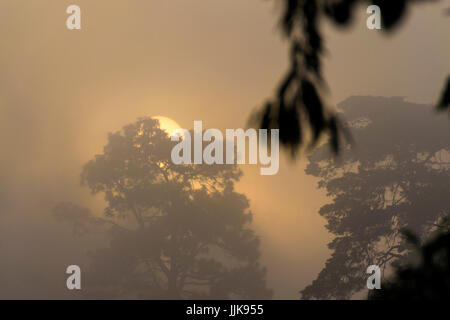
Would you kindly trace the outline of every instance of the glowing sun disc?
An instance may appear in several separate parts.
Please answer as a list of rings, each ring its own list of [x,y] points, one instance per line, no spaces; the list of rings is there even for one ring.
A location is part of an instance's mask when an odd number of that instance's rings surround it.
[[[180,125],[175,121],[167,117],[163,116],[154,116],[151,118],[159,121],[160,128],[166,132],[170,136],[175,135],[178,129],[181,129]]]

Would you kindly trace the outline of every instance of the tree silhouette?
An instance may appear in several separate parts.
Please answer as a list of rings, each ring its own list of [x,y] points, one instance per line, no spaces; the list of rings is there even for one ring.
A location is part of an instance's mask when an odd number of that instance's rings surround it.
[[[265,103],[261,109],[250,116],[249,123],[263,128],[280,128],[280,141],[294,156],[308,138],[310,147],[315,146],[323,134],[327,134],[330,138],[330,145],[336,154],[339,150],[342,136],[348,138],[348,134],[335,112],[324,103],[322,93],[325,86],[325,81],[322,76],[321,60],[324,51],[324,47],[320,27],[321,22],[326,19],[338,27],[347,26],[351,23],[354,10],[360,4],[379,6],[381,11],[382,32],[392,32],[405,15],[411,5],[423,2],[431,2],[435,0],[283,0],[284,9],[281,20],[283,34],[290,41],[290,67],[280,84],[275,97]],[[450,79],[449,77],[437,106],[438,109],[448,109],[450,104]]]
[[[319,187],[326,189],[328,195],[332,200],[318,211],[327,221],[326,227],[336,238],[328,245],[332,252],[323,269],[311,284],[301,291],[302,298],[309,299],[349,298],[354,293],[365,288],[367,276],[365,272],[369,265],[378,265],[383,271],[396,261],[400,263],[412,247],[401,237],[401,230],[406,228],[421,236],[430,231],[439,217],[449,213],[450,201],[448,194],[448,184],[450,176],[450,148],[448,140],[450,128],[446,119],[433,115],[428,107],[406,102],[401,98],[361,97],[352,97],[339,104],[345,116],[349,121],[347,125],[356,139],[356,145],[345,144],[346,150],[337,158],[330,158],[325,144],[310,157],[306,172],[319,178]]]
[[[115,297],[166,298],[172,299],[189,298],[271,298],[272,292],[266,288],[265,269],[259,263],[259,240],[249,226],[252,219],[248,199],[234,190],[234,184],[242,175],[236,165],[173,165],[170,156],[174,144],[165,131],[160,129],[158,121],[150,118],[141,118],[136,122],[126,126],[120,131],[109,135],[104,151],[84,166],[81,174],[82,182],[90,188],[93,194],[103,193],[106,201],[105,218],[94,217],[89,210],[69,203],[63,203],[55,208],[55,214],[58,218],[71,221],[77,233],[84,233],[94,228],[107,227],[111,238],[110,246],[92,253],[92,263],[85,277],[85,290],[90,296],[111,298]],[[126,223],[130,218],[134,224]]]
[[[373,290],[369,291],[368,298],[372,300],[415,300],[419,301],[428,300],[443,300],[448,301],[450,298],[450,221],[447,216],[435,233],[424,245],[420,246],[420,240],[414,234],[407,234],[409,241],[415,246],[415,252],[419,257],[419,263],[410,262],[406,265],[398,267],[393,278],[388,281],[384,281],[381,290]]]
[[[439,101],[437,106],[438,110],[446,110],[446,109],[450,111],[450,75],[447,79],[446,85],[444,87],[442,91],[441,97]]]

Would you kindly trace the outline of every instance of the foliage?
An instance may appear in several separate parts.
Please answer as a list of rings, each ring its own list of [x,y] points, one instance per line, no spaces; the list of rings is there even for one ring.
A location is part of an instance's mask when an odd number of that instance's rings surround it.
[[[339,151],[342,136],[348,138],[348,134],[335,112],[325,104],[323,97],[325,82],[322,76],[322,57],[325,50],[320,25],[324,20],[328,20],[340,27],[351,25],[354,10],[358,5],[362,4],[367,6],[371,4],[378,5],[381,11],[382,32],[391,32],[399,24],[411,5],[422,2],[430,2],[434,0],[283,0],[284,8],[281,20],[282,31],[290,43],[290,67],[280,84],[275,97],[266,102],[264,106],[250,117],[250,123],[265,128],[280,128],[280,141],[285,146],[295,155],[304,142],[309,138],[309,146],[315,146],[325,132],[330,138],[330,145],[335,153]],[[443,109],[449,107],[450,82],[448,80],[437,108]]]
[[[271,292],[265,286],[265,269],[259,263],[259,240],[249,226],[252,219],[248,199],[234,190],[234,184],[242,174],[236,165],[174,165],[169,157],[174,144],[165,132],[159,128],[159,122],[150,118],[141,118],[135,123],[125,126],[122,131],[110,134],[103,152],[85,165],[81,174],[82,182],[90,188],[93,194],[104,193],[106,203],[104,224],[109,224],[111,241],[109,247],[92,253],[92,263],[88,276],[86,293],[98,297],[185,298],[271,298]],[[86,230],[86,224],[99,221],[90,214],[86,215],[86,209],[72,205],[64,204],[54,209],[60,218],[71,218]],[[130,218],[135,222],[131,225],[126,223]]]
[[[340,104],[356,142],[352,145],[347,143],[344,152],[337,158],[330,158],[325,144],[310,156],[306,172],[319,178],[319,187],[324,188],[331,199],[331,203],[324,205],[319,212],[327,221],[326,229],[335,236],[329,245],[332,253],[325,266],[316,279],[311,284],[301,291],[303,299],[313,299],[348,298],[365,287],[367,275],[364,273],[369,265],[379,265],[383,272],[394,262],[401,262],[409,251],[411,246],[401,238],[401,230],[406,228],[422,236],[430,230],[439,217],[449,213],[450,201],[448,194],[448,186],[450,175],[450,147],[447,139],[450,135],[450,128],[446,119],[433,115],[427,106],[409,103],[398,97],[389,98],[373,97],[351,97]]]
[[[418,238],[409,233],[410,242],[415,246],[415,250],[418,254],[420,260],[418,264],[410,263],[406,266],[398,267],[393,278],[388,281],[384,281],[381,290],[370,290],[368,298],[372,300],[415,300],[419,301],[428,300],[449,300],[450,296],[450,219],[446,218],[433,236],[422,247]]]

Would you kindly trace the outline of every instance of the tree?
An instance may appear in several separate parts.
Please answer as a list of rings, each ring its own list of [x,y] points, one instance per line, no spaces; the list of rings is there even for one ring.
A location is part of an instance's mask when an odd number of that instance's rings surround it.
[[[355,144],[345,144],[345,151],[337,158],[330,158],[325,144],[309,157],[306,173],[319,178],[319,187],[324,188],[331,199],[331,203],[324,205],[319,212],[327,221],[326,228],[336,237],[328,245],[332,252],[323,269],[312,283],[301,291],[302,298],[309,299],[349,298],[355,293],[365,288],[367,276],[365,272],[369,265],[378,265],[384,272],[395,262],[401,264],[411,247],[401,236],[401,230],[407,228],[420,236],[427,234],[441,216],[449,213],[450,201],[448,194],[448,186],[450,175],[450,146],[448,140],[450,128],[446,119],[430,114],[430,108],[423,105],[409,103],[398,97],[389,98],[373,97],[351,97],[339,105],[348,121],[347,125],[356,139]]]
[[[428,300],[443,300],[448,301],[450,297],[450,220],[447,216],[435,233],[425,244],[421,245],[421,241],[413,234],[406,234],[409,240],[415,248],[415,252],[419,259],[418,263],[411,262],[404,266],[398,267],[393,278],[387,282],[385,281],[381,290],[373,290],[369,292],[368,298],[372,300],[415,300],[419,301]]]
[[[150,118],[141,118],[136,122],[126,126],[120,131],[109,135],[105,151],[84,165],[81,176],[82,183],[90,188],[93,194],[103,193],[106,201],[105,218],[96,218],[88,209],[64,202],[55,208],[56,217],[73,222],[76,232],[82,233],[101,226],[108,226],[111,240],[109,247],[97,251],[92,254],[92,263],[84,281],[86,292],[95,297],[185,298],[270,298],[272,294],[265,284],[265,269],[259,263],[259,240],[249,226],[252,218],[248,199],[234,190],[234,184],[242,175],[236,165],[174,165],[170,157],[173,143],[165,131],[160,129],[158,121]]]
[[[320,27],[320,22],[327,18],[338,27],[347,26],[351,23],[354,9],[361,4],[379,6],[381,11],[382,32],[392,32],[406,14],[410,6],[422,2],[430,2],[435,0],[283,0],[284,9],[281,19],[281,24],[283,33],[290,43],[290,67],[280,84],[275,97],[265,103],[261,109],[250,116],[249,123],[263,128],[280,128],[280,141],[294,156],[309,136],[308,144],[312,147],[316,145],[325,133],[330,139],[330,145],[333,151],[337,154],[341,144],[342,136],[349,140],[348,133],[336,113],[323,102],[322,93],[325,86],[325,81],[322,76],[321,60],[324,49]],[[450,76],[442,91],[441,97],[437,105],[438,110],[450,109]]]

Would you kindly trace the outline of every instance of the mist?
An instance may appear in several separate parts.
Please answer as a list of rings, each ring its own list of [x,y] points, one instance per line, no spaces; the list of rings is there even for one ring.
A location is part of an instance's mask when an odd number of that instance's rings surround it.
[[[72,299],[83,298],[82,292],[67,291],[65,267],[74,263],[84,269],[90,264],[89,253],[109,245],[108,235],[101,233],[76,236],[71,225],[56,221],[51,211],[58,203],[68,201],[90,209],[95,216],[102,217],[106,203],[101,194],[92,195],[88,187],[79,185],[83,165],[103,151],[109,132],[115,132],[140,117],[163,115],[175,120],[184,128],[190,128],[194,120],[202,119],[211,128],[244,128],[251,111],[273,93],[276,84],[287,67],[287,47],[278,30],[278,8],[268,1],[211,1],[201,0],[189,5],[184,1],[159,2],[139,1],[77,1],[83,12],[83,28],[78,32],[67,31],[65,9],[72,1],[51,1],[4,0],[0,4],[0,147],[0,298],[48,299],[53,298]],[[410,101],[432,104],[448,69],[450,49],[444,30],[447,26],[442,12],[443,4],[412,11],[400,33],[387,37],[374,34],[362,27],[346,31],[326,30],[328,53],[324,72],[330,88],[329,103],[334,105],[352,95],[404,96]],[[305,174],[306,156],[294,162],[288,154],[281,153],[279,172],[273,176],[260,176],[258,167],[242,166],[243,175],[235,189],[248,198],[253,216],[251,226],[260,240],[261,262],[267,269],[267,286],[274,291],[273,298],[299,299],[298,292],[316,278],[330,254],[327,244],[333,237],[325,228],[326,220],[317,214],[321,206],[330,201],[324,190],[317,188],[318,178]],[[417,45],[417,38],[423,39],[429,49],[412,51]],[[365,26],[365,16],[362,9],[354,24]],[[347,47],[355,48],[350,56]]]

